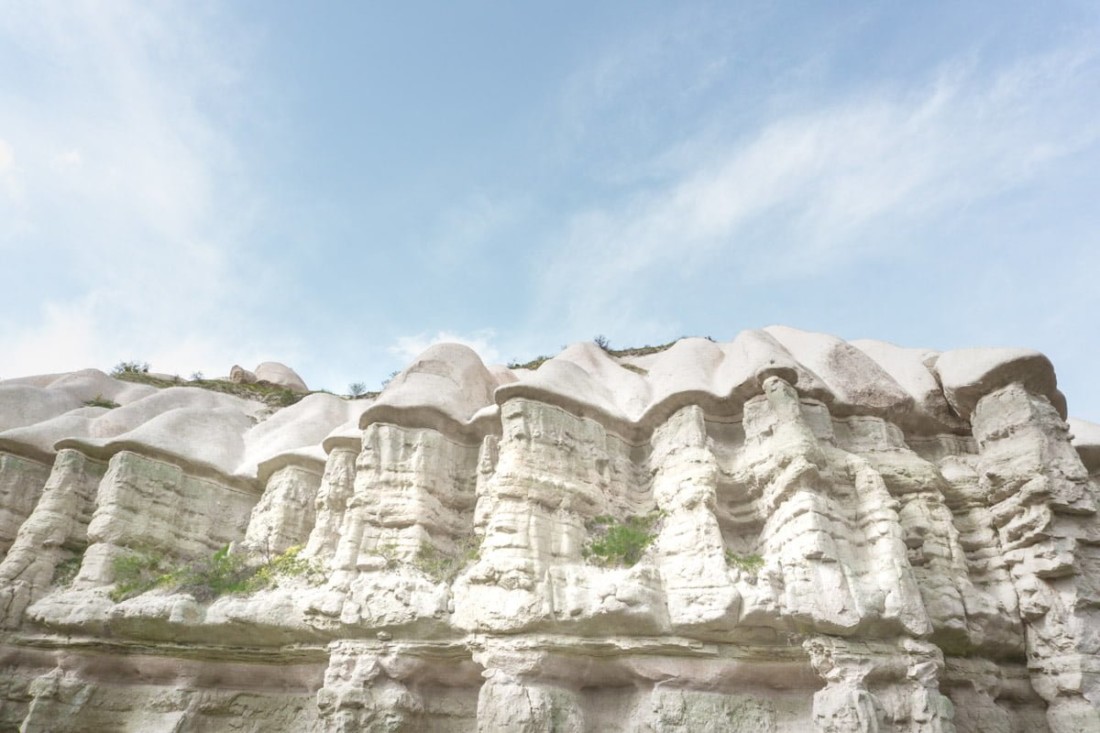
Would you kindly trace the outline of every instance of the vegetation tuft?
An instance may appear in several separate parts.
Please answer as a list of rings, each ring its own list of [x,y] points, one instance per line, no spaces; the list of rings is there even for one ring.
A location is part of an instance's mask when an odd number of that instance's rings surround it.
[[[397,546],[393,543],[386,543],[375,547],[375,552],[385,560],[385,569],[395,569],[401,562],[397,552]]]
[[[296,403],[307,395],[264,381],[253,383],[239,383],[226,380],[204,378],[197,371],[190,380],[183,380],[179,377],[164,378],[148,374],[148,363],[122,362],[113,369],[111,375],[120,380],[163,388],[179,386],[196,387],[258,401],[276,408],[285,407]]]
[[[435,582],[450,582],[468,565],[477,560],[479,556],[480,538],[476,535],[471,534],[457,541],[455,553],[449,554],[442,553],[433,545],[427,542],[422,543],[412,564]]]
[[[507,365],[509,369],[523,369],[534,370],[553,357],[546,355],[541,355],[528,362],[520,362],[516,360],[511,361]]]
[[[609,355],[616,357],[632,357],[643,356],[664,351],[672,347],[679,339],[653,346],[649,345],[639,347],[633,347],[615,350],[606,349]]]
[[[642,516],[630,516],[621,522],[607,515],[596,516],[586,524],[591,536],[582,551],[582,555],[592,563],[606,567],[631,567],[637,563],[656,536],[655,525],[664,516],[662,512],[657,512]]]
[[[390,373],[388,377],[381,382],[381,390],[385,390],[395,377],[396,377],[401,373],[398,369]]]
[[[170,565],[162,557],[147,553],[135,552],[116,558],[113,563],[116,585],[109,597],[116,602],[159,588],[189,594],[199,601],[208,601],[224,595],[255,592],[275,585],[279,577],[303,577],[313,584],[321,583],[324,574],[315,562],[298,557],[302,547],[296,546],[265,562],[251,565],[242,555],[230,553],[227,545],[209,557],[179,565]]]
[[[97,394],[93,399],[84,401],[84,406],[95,407],[99,407],[109,409],[119,408],[120,404],[102,396],[102,394]]]
[[[111,599],[117,602],[143,593],[154,588],[167,584],[169,574],[162,564],[163,559],[157,556],[141,553],[132,553],[115,558],[112,565],[116,583],[110,594]]]
[[[736,568],[748,574],[755,575],[764,567],[764,559],[759,554],[752,554],[742,555],[734,553],[730,550],[726,550],[725,555],[727,566]]]
[[[140,374],[148,374],[150,367],[149,362],[128,361],[122,361],[115,365],[111,373],[112,376],[118,377],[125,374],[133,375]]]
[[[84,548],[83,548],[66,559],[61,561],[55,566],[52,584],[58,587],[65,588],[69,586],[75,578],[79,571],[83,560]]]

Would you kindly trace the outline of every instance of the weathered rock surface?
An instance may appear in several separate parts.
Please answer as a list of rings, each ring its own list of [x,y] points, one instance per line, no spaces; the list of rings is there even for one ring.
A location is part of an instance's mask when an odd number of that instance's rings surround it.
[[[1039,353],[1014,349],[970,349],[941,353],[775,327],[742,333],[727,344],[688,338],[658,352],[630,356],[579,343],[533,370],[488,366],[463,345],[434,345],[371,400],[313,394],[283,409],[204,389],[131,384],[93,370],[0,382],[0,731],[287,731],[662,731],[989,733],[1100,731],[1100,425],[1069,419],[1050,362]],[[232,379],[306,390],[292,369],[265,363],[252,372],[235,367]]]

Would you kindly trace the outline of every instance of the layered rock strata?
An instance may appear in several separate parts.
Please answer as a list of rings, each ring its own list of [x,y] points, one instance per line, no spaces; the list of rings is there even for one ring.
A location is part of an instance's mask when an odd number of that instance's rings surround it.
[[[1048,359],[1027,350],[975,349],[940,353],[774,327],[740,334],[728,343],[686,338],[657,353],[617,353],[578,343],[534,369],[488,367],[463,345],[432,346],[374,398],[348,400],[319,392],[279,411],[243,398],[187,387],[159,388],[120,381],[94,370],[0,382],[0,731],[265,731],[663,731],[989,733],[1100,731],[1100,425],[1070,420]]]

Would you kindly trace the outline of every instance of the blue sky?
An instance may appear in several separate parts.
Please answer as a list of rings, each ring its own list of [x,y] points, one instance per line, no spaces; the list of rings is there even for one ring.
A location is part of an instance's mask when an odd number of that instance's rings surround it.
[[[230,366],[278,359],[296,368],[311,386],[343,391],[352,380],[375,385],[437,339],[469,342],[489,361],[525,360],[601,333],[616,346],[660,343],[686,334],[728,339],[741,329],[777,324],[938,349],[983,345],[1021,345],[1045,351],[1055,363],[1072,414],[1100,422],[1100,195],[1100,6],[1093,2],[793,3],[588,2],[506,3],[73,2],[0,2],[0,341],[0,377],[138,360],[170,373],[226,374]]]

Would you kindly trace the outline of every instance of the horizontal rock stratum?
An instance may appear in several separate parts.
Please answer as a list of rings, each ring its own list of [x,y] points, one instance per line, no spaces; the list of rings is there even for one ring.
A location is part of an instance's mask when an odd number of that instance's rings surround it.
[[[688,337],[665,348],[615,352],[587,342],[530,368],[488,366],[461,344],[433,345],[375,396],[353,400],[307,390],[291,369],[269,362],[226,383],[109,376],[96,370],[0,381],[0,731],[67,733],[447,731],[1058,733],[1100,730],[1100,426],[1067,418],[1051,363],[1038,352],[1020,349],[921,350],[774,327],[743,332],[727,343]]]

